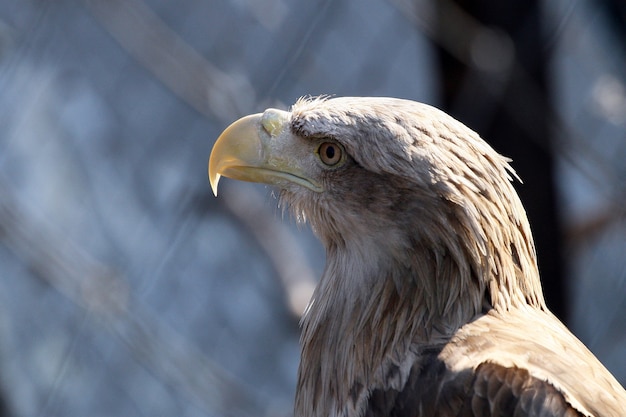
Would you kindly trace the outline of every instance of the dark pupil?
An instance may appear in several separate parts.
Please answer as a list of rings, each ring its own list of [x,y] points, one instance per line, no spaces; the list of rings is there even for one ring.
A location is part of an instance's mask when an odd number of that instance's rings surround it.
[[[325,153],[327,158],[329,159],[333,159],[335,155],[335,150],[333,146],[327,146],[326,149]]]

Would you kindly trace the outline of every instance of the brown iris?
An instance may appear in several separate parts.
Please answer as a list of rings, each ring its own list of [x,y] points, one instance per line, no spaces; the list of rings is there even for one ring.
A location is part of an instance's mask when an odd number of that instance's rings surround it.
[[[343,151],[340,145],[336,143],[330,142],[325,142],[320,145],[318,152],[321,160],[325,165],[329,166],[333,166],[337,164],[341,161],[343,155]]]

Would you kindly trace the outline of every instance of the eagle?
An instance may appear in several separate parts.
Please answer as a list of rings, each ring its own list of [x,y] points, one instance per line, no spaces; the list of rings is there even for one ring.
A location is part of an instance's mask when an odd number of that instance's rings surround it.
[[[300,417],[568,416],[626,417],[626,391],[602,364],[545,306],[533,241],[527,215],[511,183],[517,176],[508,162],[473,131],[444,112],[425,104],[396,98],[337,97],[301,97],[288,111],[273,109],[244,117],[230,125],[218,138],[209,157],[208,177],[215,196],[220,176],[277,186],[280,207],[287,207],[298,221],[307,221],[326,250],[326,265],[302,319],[301,358],[298,373],[294,415]]]

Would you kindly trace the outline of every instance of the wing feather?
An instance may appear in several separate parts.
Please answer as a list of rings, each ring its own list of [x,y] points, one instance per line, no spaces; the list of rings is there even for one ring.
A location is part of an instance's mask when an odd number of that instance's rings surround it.
[[[621,417],[626,416],[626,392],[609,372],[585,346],[550,313],[535,309],[520,309],[501,313],[493,311],[464,326],[442,352],[440,356],[450,369],[456,372],[467,369],[478,369],[482,364],[487,362],[499,365],[504,369],[520,369],[526,372],[535,380],[547,384],[562,395],[566,402],[575,410],[586,416],[604,416]],[[506,384],[517,390],[519,381],[505,379],[514,376],[503,373]],[[537,406],[537,400],[524,399],[529,402],[524,409],[531,413],[532,406]],[[535,395],[542,395],[551,391],[534,390]],[[523,395],[529,395],[532,391],[528,391]]]
[[[375,416],[404,417],[578,417],[582,415],[568,404],[562,393],[549,383],[532,376],[527,370],[514,367],[506,367],[490,362],[483,363],[473,372],[458,373],[452,377],[442,362],[435,360],[424,366],[414,367],[409,380],[402,391],[391,390],[375,390],[371,395],[364,415],[368,417]]]
[[[530,311],[506,312],[504,318],[493,311],[464,326],[452,340],[442,346],[423,348],[411,368],[407,382],[400,390],[378,388],[371,392],[363,416],[368,417],[565,417],[621,417],[626,416],[626,398],[623,390],[610,374],[570,332],[548,313]]]

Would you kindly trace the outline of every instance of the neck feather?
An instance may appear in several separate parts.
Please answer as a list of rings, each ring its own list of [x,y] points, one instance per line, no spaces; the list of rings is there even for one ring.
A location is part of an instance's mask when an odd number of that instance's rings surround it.
[[[532,241],[525,217],[508,233],[501,232],[502,225],[481,224],[482,230],[491,233],[500,230],[499,236],[490,236],[483,245],[475,238],[476,230],[458,225],[436,231],[437,240],[427,238],[427,233],[404,242],[404,248],[381,248],[381,239],[365,238],[360,242],[347,245],[327,244],[327,261],[326,268],[303,321],[302,353],[296,398],[296,417],[331,416],[358,416],[366,403],[369,392],[377,388],[400,388],[405,384],[408,374],[422,347],[446,343],[459,328],[491,308],[502,311],[526,305],[544,309]],[[462,218],[461,213],[456,213],[454,219]]]
[[[326,270],[316,290],[312,303],[303,319],[302,352],[296,401],[296,416],[345,416],[358,415],[371,389],[382,386],[401,388],[406,381],[412,362],[421,346],[446,342],[460,326],[480,313],[484,306],[484,291],[479,280],[468,280],[470,287],[451,289],[456,294],[437,294],[448,286],[438,284],[431,279],[438,274],[461,274],[460,269],[443,258],[433,263],[435,254],[423,251],[425,258],[414,258],[412,262],[393,260],[357,258],[361,275],[356,276],[347,259],[355,259],[355,253],[347,253],[342,249],[329,250]],[[473,299],[463,303],[449,301],[462,295],[472,294]]]

